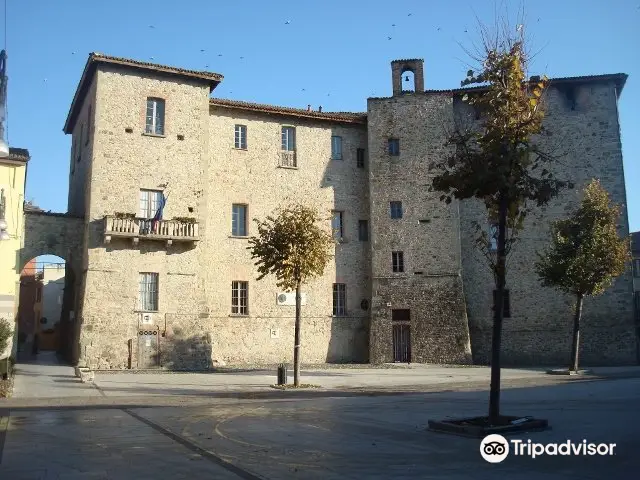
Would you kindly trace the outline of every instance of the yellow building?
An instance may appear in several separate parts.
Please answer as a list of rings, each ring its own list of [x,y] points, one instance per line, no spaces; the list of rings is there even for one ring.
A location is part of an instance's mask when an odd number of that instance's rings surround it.
[[[19,253],[23,243],[23,206],[24,202],[27,165],[29,158],[29,152],[25,149],[11,148],[9,156],[0,159],[0,318],[6,318],[15,328],[16,314],[18,309],[19,291],[19,278],[20,270]],[[0,352],[0,359],[6,358],[14,351],[15,345],[4,352]]]

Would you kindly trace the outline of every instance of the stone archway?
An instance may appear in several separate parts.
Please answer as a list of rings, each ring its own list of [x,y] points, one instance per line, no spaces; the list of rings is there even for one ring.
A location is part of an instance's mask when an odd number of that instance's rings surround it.
[[[60,352],[69,362],[73,362],[77,316],[74,312],[78,309],[75,303],[78,296],[76,291],[82,260],[82,246],[84,235],[84,219],[67,214],[29,210],[24,212],[24,241],[19,253],[19,264],[20,272],[31,259],[44,255],[55,255],[65,260],[65,274],[64,289],[60,322]]]

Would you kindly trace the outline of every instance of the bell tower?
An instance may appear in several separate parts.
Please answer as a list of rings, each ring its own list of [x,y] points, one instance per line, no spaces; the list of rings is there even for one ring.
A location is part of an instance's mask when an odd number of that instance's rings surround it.
[[[403,74],[410,71],[413,75],[414,85],[414,92],[424,92],[424,78],[423,69],[424,59],[402,59],[400,60],[395,60],[391,62],[392,74],[393,96],[400,95],[403,93],[402,83],[403,79]]]

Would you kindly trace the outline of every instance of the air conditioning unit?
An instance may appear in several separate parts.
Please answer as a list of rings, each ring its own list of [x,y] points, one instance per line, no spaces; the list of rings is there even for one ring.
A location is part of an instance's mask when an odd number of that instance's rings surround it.
[[[141,323],[144,324],[153,324],[154,322],[154,314],[152,313],[142,313],[141,316]]]
[[[277,294],[276,303],[280,306],[295,306],[296,296],[296,292],[282,292]],[[301,292],[301,305],[306,305],[306,294]]]

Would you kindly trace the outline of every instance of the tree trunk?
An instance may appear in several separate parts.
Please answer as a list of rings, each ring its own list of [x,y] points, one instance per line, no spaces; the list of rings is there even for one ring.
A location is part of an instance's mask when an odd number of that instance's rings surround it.
[[[583,302],[583,294],[577,294],[577,299],[574,317],[573,334],[572,342],[571,361],[571,365],[570,370],[576,371],[578,370],[579,356],[579,344],[580,328],[580,324]]]
[[[506,245],[507,211],[508,205],[506,195],[502,194],[499,200],[498,237],[496,271],[496,292],[494,304],[494,318],[492,340],[491,363],[491,376],[489,406],[489,420],[491,425],[497,424],[500,414],[500,385],[501,377],[500,364],[501,342],[502,325],[504,310],[504,292],[506,272],[506,255],[505,251]]]
[[[297,388],[300,383],[300,338],[301,316],[301,299],[300,290],[301,286],[299,280],[296,285],[296,309],[295,326],[294,335],[295,339],[294,352],[294,384]]]

